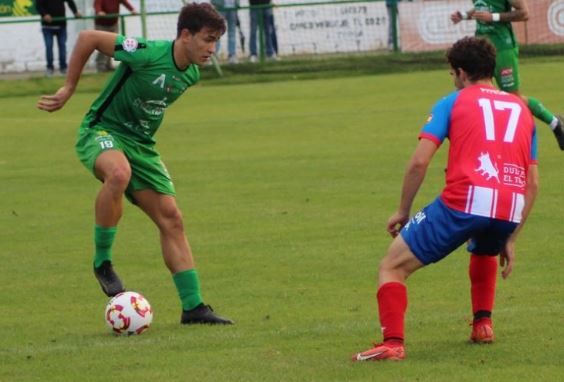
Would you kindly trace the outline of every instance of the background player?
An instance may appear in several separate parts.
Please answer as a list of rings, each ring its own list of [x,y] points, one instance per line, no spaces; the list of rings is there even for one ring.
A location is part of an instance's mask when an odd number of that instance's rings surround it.
[[[455,43],[446,54],[456,86],[459,90],[442,99],[435,105],[429,118],[420,135],[420,140],[405,172],[399,209],[388,219],[388,232],[395,237],[380,265],[379,273],[378,306],[384,341],[369,350],[355,354],[353,361],[382,360],[401,360],[405,358],[404,339],[404,318],[407,305],[406,279],[421,267],[439,261],[470,239],[468,249],[479,266],[495,263],[497,254],[501,254],[500,261],[503,266],[502,277],[508,277],[514,265],[514,247],[517,236],[531,210],[538,188],[538,172],[536,162],[536,135],[532,115],[519,97],[493,88],[492,80],[495,66],[495,49],[486,39],[467,37]],[[437,199],[409,219],[412,203],[424,179],[428,165],[440,145],[448,137],[450,141],[445,188]],[[493,290],[487,281],[472,291],[473,305],[490,312],[493,307]],[[474,321],[471,340],[482,343],[482,333],[493,335],[491,318],[485,317]]]
[[[174,186],[156,148],[153,136],[161,124],[164,110],[200,78],[198,65],[204,65],[214,52],[218,40],[225,31],[225,21],[210,4],[189,4],[182,8],[178,17],[177,36],[174,41],[145,41],[102,31],[81,31],[71,58],[65,85],[53,95],[42,96],[38,103],[40,109],[51,112],[61,109],[74,92],[85,64],[92,53],[97,50],[120,61],[120,65],[86,115],[80,127],[76,147],[79,159],[103,183],[95,202],[95,240],[94,273],[105,293],[110,297],[124,290],[123,286],[112,266],[112,246],[123,208],[123,195],[145,212],[158,227],[164,260],[173,277],[183,308],[181,323],[232,324],[231,320],[216,316],[210,307],[202,302],[199,281],[189,244],[184,232],[182,215],[176,204]]]
[[[511,22],[527,21],[528,17],[528,8],[525,0],[473,0],[474,7],[466,12],[456,11],[451,15],[451,19],[455,24],[463,20],[473,19],[477,21],[476,35],[487,38],[496,46],[497,54],[495,76],[496,82],[500,89],[519,95],[528,106],[534,116],[546,123],[552,129],[561,150],[564,150],[564,123],[563,118],[555,115],[545,107],[538,99],[520,94],[520,83],[518,59],[519,51],[518,43],[513,31]]]

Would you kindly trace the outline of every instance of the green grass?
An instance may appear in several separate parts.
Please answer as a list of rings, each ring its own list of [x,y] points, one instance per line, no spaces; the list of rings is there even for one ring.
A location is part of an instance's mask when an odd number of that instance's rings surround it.
[[[384,224],[397,205],[403,171],[432,103],[451,89],[447,70],[348,78],[194,87],[169,110],[158,136],[159,148],[174,179],[201,278],[204,299],[220,313],[237,321],[234,327],[180,327],[180,310],[173,283],[161,260],[156,229],[138,209],[128,204],[118,232],[114,261],[128,288],[144,293],[155,310],[153,326],[140,337],[115,338],[102,321],[106,300],[91,273],[93,202],[99,185],[75,158],[73,147],[77,126],[96,94],[80,91],[61,112],[50,115],[35,110],[36,94],[0,100],[2,134],[0,206],[2,284],[0,326],[0,381],[374,381],[517,381],[526,380],[561,381],[564,377],[562,324],[564,295],[561,272],[564,265],[559,221],[564,210],[562,164],[564,159],[547,127],[539,124],[541,190],[535,209],[518,245],[518,260],[512,278],[499,283],[495,316],[497,343],[491,346],[468,346],[470,307],[467,274],[468,255],[461,249],[440,263],[418,272],[408,282],[410,300],[406,325],[408,359],[402,363],[351,364],[350,354],[369,347],[372,340],[380,340],[374,294],[377,264],[390,242]],[[564,105],[564,98],[554,79],[564,61],[527,63],[522,66],[525,93],[537,96],[548,107],[559,111]],[[429,169],[428,178],[415,204],[421,208],[442,189],[445,154],[444,147]],[[10,82],[26,88],[30,82]]]

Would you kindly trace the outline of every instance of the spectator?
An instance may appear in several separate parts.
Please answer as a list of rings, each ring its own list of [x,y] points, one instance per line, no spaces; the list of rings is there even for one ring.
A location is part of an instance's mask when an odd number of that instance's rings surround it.
[[[134,15],[137,13],[133,6],[130,4],[128,0],[95,0],[94,3],[95,16],[104,16],[95,18],[95,29],[115,33],[119,33],[118,16],[111,17],[107,17],[107,15],[115,15],[119,14],[120,3],[122,4]],[[111,57],[105,55],[101,52],[98,52],[96,58],[96,68],[98,72],[113,71]]]
[[[222,15],[225,19],[227,23],[227,34],[228,62],[231,64],[238,64],[238,59],[236,53],[236,44],[237,10],[239,7],[239,0],[211,0],[211,2]],[[219,42],[218,44],[217,51],[221,50],[220,49]]]
[[[275,28],[271,0],[249,0],[250,7],[250,62],[257,62],[257,30],[260,25],[264,28],[266,55],[267,57],[274,60],[278,59],[276,52],[274,49],[274,38]]]
[[[73,0],[36,0],[36,8],[41,17],[42,31],[46,49],[47,71],[47,76],[52,76],[54,73],[53,41],[56,36],[59,56],[59,69],[62,74],[65,74],[67,69],[66,54],[66,43],[67,37],[66,20],[62,18],[66,16],[65,2],[67,2],[75,17],[79,18],[82,16]]]

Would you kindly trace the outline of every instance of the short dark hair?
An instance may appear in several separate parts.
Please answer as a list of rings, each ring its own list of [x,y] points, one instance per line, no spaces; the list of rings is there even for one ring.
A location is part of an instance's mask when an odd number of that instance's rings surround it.
[[[195,34],[205,27],[209,28],[213,31],[219,31],[223,35],[226,29],[225,19],[221,16],[211,4],[207,3],[189,3],[182,7],[178,18],[177,29],[177,37],[179,37],[183,29],[187,29],[191,34]]]
[[[496,63],[496,50],[492,43],[483,38],[471,37],[464,37],[456,42],[448,49],[446,54],[447,60],[453,69],[462,69],[468,74],[470,81],[477,81],[483,79],[491,79],[494,74]]]

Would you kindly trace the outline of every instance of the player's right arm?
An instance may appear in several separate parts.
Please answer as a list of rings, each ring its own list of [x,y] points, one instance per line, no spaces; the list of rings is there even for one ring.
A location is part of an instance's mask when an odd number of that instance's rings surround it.
[[[434,155],[448,134],[450,123],[450,112],[459,92],[453,92],[435,104],[429,117],[419,136],[420,139],[417,147],[411,158],[404,175],[400,204],[398,210],[388,219],[387,228],[388,233],[393,237],[397,236],[402,228],[408,222],[410,212],[413,202],[420,187],[423,182],[428,166]]]
[[[502,22],[508,23],[509,22],[518,22],[527,21],[529,17],[529,13],[527,4],[525,0],[508,0],[512,8],[509,12],[492,13],[487,11],[478,11],[474,12],[471,16],[474,20],[487,23]]]
[[[115,45],[117,34],[108,32],[92,30],[86,30],[80,32],[74,48],[70,58],[65,84],[54,95],[42,95],[36,107],[42,110],[52,112],[61,109],[74,93],[84,67],[90,56],[96,50],[97,50],[108,56],[114,57]]]
[[[439,147],[436,142],[426,138],[421,138],[416,149],[411,158],[405,172],[403,182],[399,209],[388,219],[387,230],[392,237],[396,237],[403,226],[408,223],[411,208],[414,200],[424,180],[427,169],[435,153]]]

